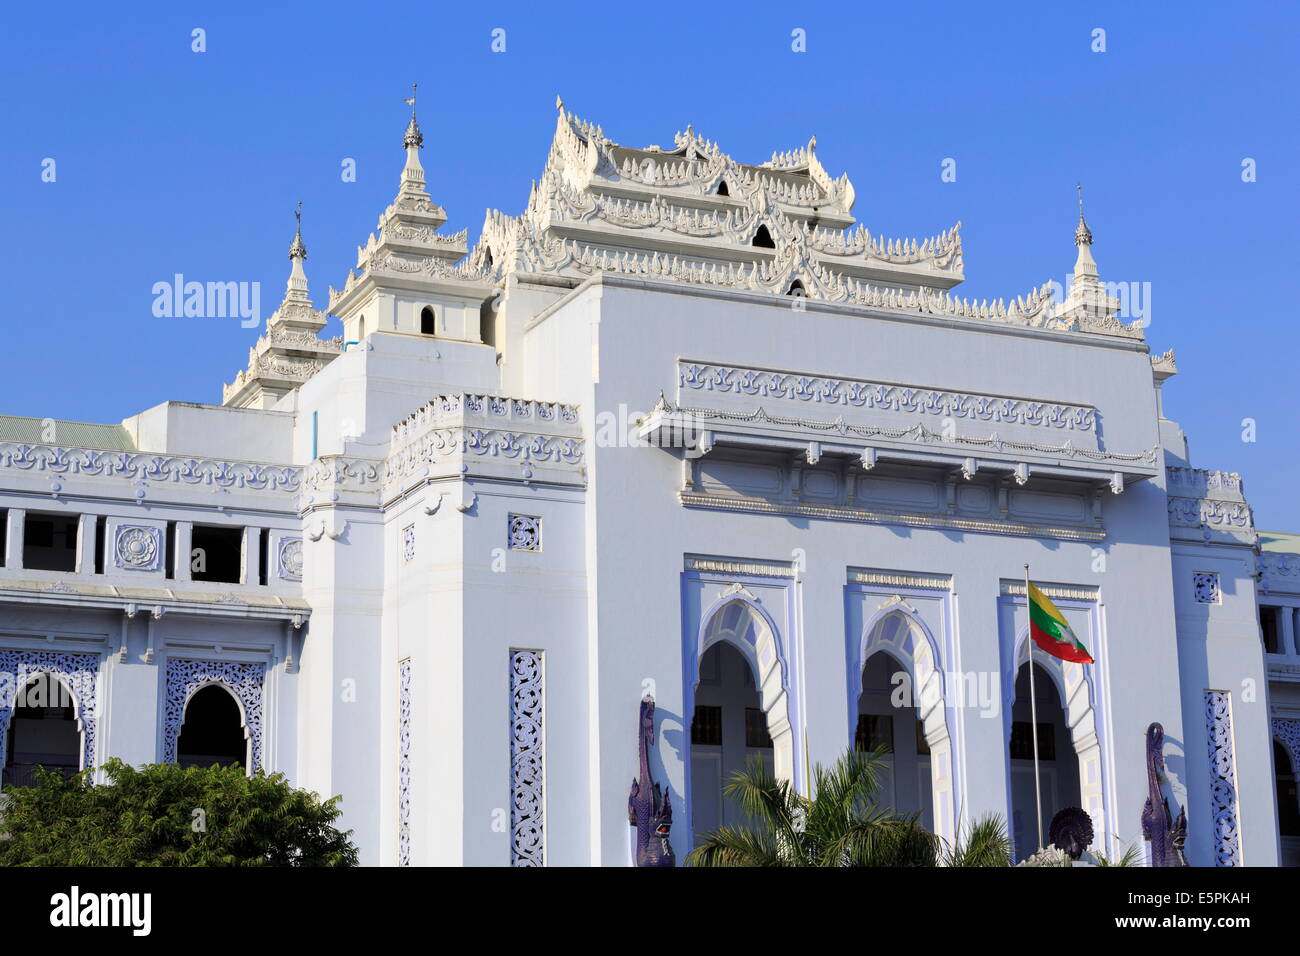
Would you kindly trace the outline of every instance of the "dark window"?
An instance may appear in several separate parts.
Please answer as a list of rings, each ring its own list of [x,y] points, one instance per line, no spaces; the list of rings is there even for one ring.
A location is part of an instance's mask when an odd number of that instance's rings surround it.
[[[269,539],[269,529],[260,529],[259,538],[259,584],[263,586],[268,585]]]
[[[1266,653],[1283,653],[1280,644],[1278,616],[1280,609],[1276,607],[1267,607],[1261,606],[1259,612],[1261,633]]]
[[[6,556],[8,525],[8,509],[0,509],[0,568],[5,565]]]
[[[888,715],[860,714],[855,739],[855,749],[859,751],[869,751],[880,750],[886,753],[893,753],[893,717]]]
[[[191,574],[193,580],[232,583],[241,583],[243,529],[195,525],[192,533]]]
[[[223,687],[210,684],[196,692],[186,706],[177,748],[178,763],[183,767],[222,765],[246,765],[248,749],[238,705],[232,695]]]
[[[730,195],[728,186],[725,180],[721,180],[718,185],[716,192],[717,195],[722,196],[728,196]]]
[[[918,755],[927,756],[931,753],[929,745],[926,737],[923,723],[919,720],[915,722],[916,734],[916,752]]]
[[[176,567],[176,522],[168,522],[166,527],[164,560],[165,578],[174,579]]]
[[[806,297],[806,291],[804,286],[800,280],[795,280],[791,285],[787,293],[789,296],[798,297]]]
[[[746,746],[750,748],[773,748],[773,742],[768,732],[765,712],[759,708],[746,708],[745,714],[746,722]]]
[[[431,335],[435,334],[435,315],[434,311],[431,307],[427,306],[422,309],[420,322],[421,326],[420,330],[422,334]]]
[[[33,784],[37,767],[71,776],[80,766],[81,736],[77,726],[72,697],[64,683],[50,674],[42,673],[36,675],[24,685],[15,702],[7,744],[3,783],[7,786],[24,786]]]
[[[98,516],[95,520],[95,574],[104,574],[107,541],[106,526],[107,520],[106,516]]]
[[[696,745],[722,746],[722,708],[717,706],[696,705],[695,711],[691,729],[691,744]]]
[[[1276,774],[1276,794],[1279,818],[1279,827],[1281,836],[1300,836],[1300,805],[1297,801],[1297,786],[1287,749],[1274,740],[1274,755]]]
[[[23,564],[25,568],[40,570],[71,572],[76,570],[78,517],[32,513],[28,513],[25,520],[24,533]]]
[[[775,248],[775,244],[769,230],[766,225],[760,225],[752,241],[752,246],[766,248]]]
[[[1013,721],[1010,745],[1010,755],[1012,759],[1032,760],[1034,756],[1032,739],[1030,735],[1031,722],[1027,721]],[[1042,761],[1056,760],[1053,724],[1040,722],[1037,726],[1038,736],[1038,758]]]

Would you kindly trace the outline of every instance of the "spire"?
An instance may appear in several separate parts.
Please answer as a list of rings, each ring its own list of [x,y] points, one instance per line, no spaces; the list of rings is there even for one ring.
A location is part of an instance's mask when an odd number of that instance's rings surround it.
[[[429,199],[425,190],[425,174],[419,159],[419,151],[423,145],[423,136],[419,128],[416,115],[416,102],[417,84],[412,83],[412,95],[404,101],[411,106],[411,117],[404,136],[404,145],[407,156],[400,184],[399,197],[422,199]]]
[[[404,101],[411,106],[411,117],[404,138],[404,146],[409,149],[413,147],[418,149],[423,147],[423,137],[418,125],[416,113],[417,91],[417,84],[412,83],[412,96]]]
[[[308,254],[303,242],[301,232],[301,201],[299,201],[295,210],[296,228],[295,236],[289,251],[289,257],[292,263],[291,272],[286,288],[285,303],[296,302],[310,304],[307,281],[303,267],[303,262]]]
[[[295,213],[296,225],[296,230],[295,237],[289,251],[289,259],[296,259],[305,260],[307,253],[305,246],[302,241],[301,228],[301,212],[302,202],[298,201]]]
[[[1084,217],[1081,184],[1075,184],[1078,193],[1079,219],[1075,234],[1075,243],[1079,248],[1074,273],[1076,283],[1083,276],[1095,278],[1099,275],[1097,265],[1091,253],[1091,248],[1093,237]]]

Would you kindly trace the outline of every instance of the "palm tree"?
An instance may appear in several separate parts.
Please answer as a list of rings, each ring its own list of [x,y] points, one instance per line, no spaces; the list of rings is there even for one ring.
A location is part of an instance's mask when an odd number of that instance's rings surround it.
[[[795,792],[786,780],[777,780],[759,759],[729,779],[724,791],[753,822],[750,826],[724,827],[704,837],[703,842],[689,853],[685,862],[691,866],[875,866],[926,867],[939,865],[974,866],[1009,865],[1010,847],[1004,826],[998,817],[977,820],[964,839],[950,847],[919,824],[917,814],[901,815],[874,802],[880,788],[883,762],[881,752],[850,752],[829,768],[815,767],[812,798]]]
[[[1011,848],[1004,821],[996,815],[981,817],[949,844],[920,826],[917,814],[899,814],[874,802],[881,784],[882,752],[849,752],[828,769],[818,766],[814,771],[813,798],[795,793],[787,781],[778,781],[760,759],[732,777],[724,790],[753,822],[751,826],[722,828],[707,836],[685,859],[688,866],[945,866],[968,867],[1010,866]]]

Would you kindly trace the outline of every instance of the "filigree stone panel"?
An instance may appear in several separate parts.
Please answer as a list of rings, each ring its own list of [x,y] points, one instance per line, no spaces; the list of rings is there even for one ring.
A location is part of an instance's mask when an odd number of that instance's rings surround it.
[[[250,770],[263,769],[263,736],[262,713],[266,666],[262,663],[201,660],[169,657],[166,668],[166,690],[164,722],[163,763],[172,763],[177,761],[177,747],[187,703],[196,691],[209,684],[219,684],[233,693],[242,706],[245,726],[251,745]]]
[[[1194,592],[1196,601],[1203,604],[1220,604],[1220,581],[1218,572],[1194,572],[1193,577]]]
[[[508,538],[510,550],[531,551],[541,551],[541,521],[540,517],[514,514],[510,514],[508,522]]]
[[[1205,697],[1211,793],[1211,809],[1214,827],[1215,865],[1220,866],[1241,866],[1240,854],[1235,772],[1235,760],[1231,716],[1231,695],[1224,691],[1207,691]]]
[[[398,866],[409,866],[411,862],[410,814],[411,808],[411,659],[399,661],[399,811]]]
[[[53,674],[67,684],[75,700],[76,713],[82,729],[82,749],[80,769],[95,767],[97,700],[97,681],[100,659],[97,654],[15,650],[0,650],[0,732],[0,740],[6,739],[17,696],[31,679],[41,674]]]
[[[512,650],[510,655],[511,803],[511,866],[541,866],[545,865],[544,792],[544,732],[543,721],[544,687],[543,652],[534,650]]]

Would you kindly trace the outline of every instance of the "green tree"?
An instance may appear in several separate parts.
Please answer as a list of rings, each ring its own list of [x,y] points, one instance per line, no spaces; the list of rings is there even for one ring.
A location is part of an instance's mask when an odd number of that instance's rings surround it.
[[[834,866],[929,867],[939,865],[972,866],[1009,866],[1010,845],[1000,818],[982,818],[951,846],[920,825],[917,814],[903,815],[877,804],[883,768],[881,752],[850,752],[828,769],[818,765],[813,772],[813,797],[797,794],[786,780],[777,780],[761,760],[755,760],[729,780],[724,790],[752,822],[745,826],[723,827],[708,835],[685,858],[688,866]]]
[[[282,774],[248,776],[240,766],[183,769],[175,764],[148,765],[138,770],[114,758],[103,767],[107,782],[95,785],[87,771],[65,780],[61,774],[39,771],[34,786],[6,788],[0,798],[0,826],[7,838],[0,840],[0,865],[27,866],[356,866],[358,852],[350,840],[351,831],[341,832],[332,826],[341,813],[337,796],[322,802],[316,794],[293,788]]]

